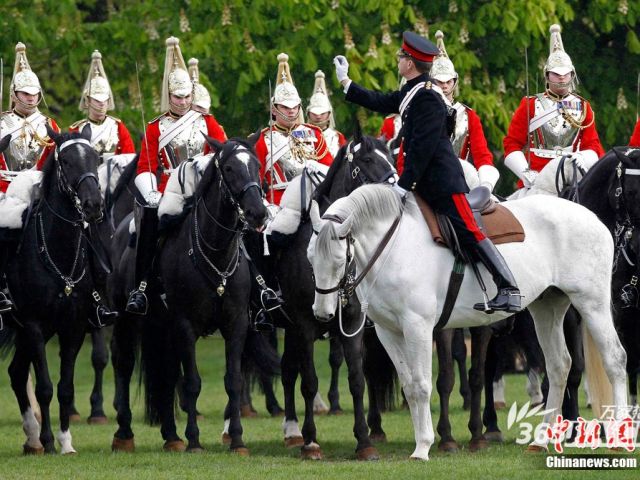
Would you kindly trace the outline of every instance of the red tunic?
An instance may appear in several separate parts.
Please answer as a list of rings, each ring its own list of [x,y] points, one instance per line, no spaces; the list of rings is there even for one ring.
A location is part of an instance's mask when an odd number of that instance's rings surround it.
[[[265,139],[270,136],[269,128],[264,128],[261,133],[255,147],[256,153],[261,165],[260,170],[260,174],[261,182],[265,185],[266,197],[268,201],[271,201],[271,176],[270,169],[267,168],[270,154],[268,145],[271,142]],[[321,130],[313,125],[303,124],[297,126],[293,131],[300,131],[311,130],[316,139],[313,153],[314,159],[323,164],[328,165],[332,164],[333,158],[328,149]],[[275,173],[273,182],[275,187],[278,183],[287,182],[285,173],[279,160],[272,166]],[[283,145],[289,141],[287,135],[280,131],[274,124],[273,128],[273,142],[276,147]],[[274,188],[273,194],[274,202],[278,206],[285,189],[278,189]],[[280,139],[281,143],[277,143]]]
[[[493,156],[488,147],[487,142],[479,116],[470,108],[465,105],[468,121],[468,131],[463,143],[459,158],[467,160],[470,152],[473,163],[477,171],[482,165],[489,165],[493,166]]]
[[[531,148],[535,147],[533,136],[537,134],[539,139],[541,134],[537,131],[528,136],[527,105],[527,99],[525,96],[513,116],[507,134],[503,140],[504,151],[505,157],[515,151],[524,151],[528,141]],[[579,130],[572,145],[572,151],[593,150],[600,158],[604,153],[595,125],[593,112],[589,102],[584,101],[584,108],[586,108],[586,116],[583,124],[590,125],[583,129]],[[530,154],[530,170],[541,171],[552,158],[541,158],[532,152]],[[536,96],[528,97],[529,107],[529,118],[532,119],[535,114],[535,106]],[[550,144],[544,148],[554,148]]]
[[[640,147],[640,119],[639,119],[635,126],[634,131],[629,142],[629,145],[632,146],[636,147]]]
[[[43,149],[36,163],[36,169],[41,171],[45,161],[48,157],[51,152],[55,149],[55,143],[51,140]],[[60,129],[56,122],[51,118],[47,119],[49,125],[56,133],[60,133]],[[5,180],[4,178],[0,178],[0,191],[5,192],[9,186],[10,182]],[[7,164],[3,153],[0,153],[0,170],[8,170]]]
[[[379,133],[379,137],[381,137],[386,142],[393,140],[397,136],[397,132],[395,132],[395,120],[396,114],[385,117]]]
[[[113,155],[136,153],[134,144],[131,138],[130,133],[122,120],[113,117],[117,125],[118,143]],[[80,125],[84,126],[88,120],[77,122],[69,128],[69,132],[78,132],[80,129]]]
[[[158,184],[158,191],[163,192],[169,177],[164,171],[173,168],[169,159],[165,147],[159,153],[160,121],[165,114],[149,122],[141,147],[137,170],[137,174],[148,172],[162,175]],[[221,142],[226,142],[227,138],[223,129],[212,115],[208,114],[202,114],[207,126],[207,135]],[[207,153],[211,150],[205,141],[202,153]],[[187,159],[179,159],[179,161],[183,161]]]

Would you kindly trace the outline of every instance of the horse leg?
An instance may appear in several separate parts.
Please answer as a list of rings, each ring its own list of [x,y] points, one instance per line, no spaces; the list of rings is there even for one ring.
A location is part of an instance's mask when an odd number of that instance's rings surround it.
[[[406,328],[402,335],[375,327],[380,339],[392,359],[400,377],[410,410],[415,433],[416,447],[410,458],[424,460],[429,460],[429,451],[434,442],[434,437],[433,425],[430,410],[430,399],[432,387],[432,361],[433,323],[426,323],[423,317],[408,318],[406,314],[404,318],[405,325],[416,325],[416,328]]]
[[[231,324],[239,326],[231,334],[223,335],[225,339],[226,367],[225,372],[224,383],[229,402],[229,422],[228,433],[230,437],[230,450],[241,455],[248,455],[249,451],[243,442],[242,436],[243,432],[240,417],[240,399],[243,382],[244,382],[241,368],[242,360],[242,353],[245,344],[247,324],[236,316],[235,320],[231,320]],[[239,329],[241,325],[244,325],[244,330]],[[195,409],[195,399],[194,401],[194,411]]]
[[[449,417],[449,402],[454,383],[453,360],[451,348],[454,331],[450,330],[438,330],[434,334],[438,359],[438,374],[436,384],[440,401],[440,414],[437,426],[437,431],[441,438],[437,450],[451,453],[459,451],[459,447],[452,435]]]
[[[503,436],[498,426],[498,422],[494,399],[494,379],[497,371],[499,340],[497,337],[490,337],[487,348],[487,352],[485,362],[485,406],[483,412],[483,423],[486,428],[484,438],[491,442],[503,442]]]
[[[256,417],[257,413],[252,404],[251,391],[251,385],[252,381],[251,376],[251,372],[247,365],[248,360],[243,359],[241,368],[243,380],[240,396],[240,411],[241,417]]]
[[[30,405],[33,412],[39,424],[41,421],[41,416],[40,407],[36,399],[35,394],[32,377],[31,373],[28,373],[27,386],[26,384],[27,393],[29,400]]]
[[[330,388],[328,393],[328,397],[330,404],[329,414],[342,414],[342,410],[339,403],[339,371],[342,364],[345,359],[345,354],[343,346],[338,337],[332,337],[330,340],[330,344],[329,363],[331,367],[331,377]],[[314,410],[317,414],[322,412]]]
[[[23,339],[19,333],[16,339],[16,346],[13,358],[9,366],[8,372],[10,377],[11,385],[17,400],[22,418],[22,426],[27,438],[23,448],[24,454],[39,454],[44,452],[43,446],[40,440],[40,426],[27,393],[27,388],[30,364],[30,360],[27,353],[29,350],[23,342]]]
[[[584,367],[584,359],[582,339],[580,328],[580,319],[574,308],[570,307],[565,316],[563,327],[569,353],[571,357],[572,361],[570,369],[562,407],[562,413],[564,418],[572,421],[572,425],[574,425],[579,415],[578,393]],[[568,439],[572,439],[578,433],[571,427]]]
[[[313,355],[314,351],[314,341],[315,333],[314,329],[306,329],[300,337],[299,353],[301,385],[301,391],[305,404],[305,416],[302,428],[302,435],[304,440],[304,444],[301,450],[303,458],[312,459],[322,459],[322,453],[319,445],[317,441],[317,432],[314,417],[313,402],[318,390],[318,380],[315,368]]]
[[[57,395],[60,408],[60,431],[57,437],[61,447],[61,454],[73,454],[77,453],[72,444],[72,437],[69,428],[69,418],[74,397],[74,372],[76,359],[85,336],[84,327],[76,324],[71,323],[68,328],[59,332],[60,354],[60,381],[58,382]]]
[[[481,401],[482,393],[482,389],[485,382],[485,361],[487,354],[487,348],[492,335],[492,331],[490,327],[474,327],[470,329],[472,342],[472,346],[471,350],[472,354],[471,368],[469,372],[470,390],[471,392],[469,429],[471,433],[470,451],[475,451],[486,448],[488,444],[482,433]]]
[[[545,409],[549,411],[544,418],[544,422],[550,425],[555,423],[556,415],[561,414],[561,407],[571,362],[571,358],[567,349],[563,327],[564,316],[569,306],[569,300],[564,293],[558,290],[547,290],[540,298],[528,306],[529,311],[534,321],[535,328],[544,356],[547,367],[547,375],[549,383],[549,391]],[[537,451],[547,449],[548,439],[535,437],[528,450]]]
[[[295,404],[295,386],[300,367],[297,342],[298,338],[292,331],[292,327],[285,330],[283,355],[281,361],[281,379],[283,386],[285,409],[285,416],[283,422],[284,441],[287,448],[301,447],[305,444],[299,427]]]
[[[354,432],[357,442],[356,452],[358,460],[379,460],[379,455],[377,450],[372,444],[369,435],[368,426],[365,418],[363,397],[364,397],[365,382],[362,363],[362,333],[351,338],[341,337],[343,349],[348,369],[348,376],[350,391],[353,399],[354,413]]]
[[[54,391],[52,382],[49,373],[46,352],[46,342],[41,330],[38,326],[31,324],[25,324],[24,332],[27,337],[25,341],[33,353],[32,361],[36,380],[36,387],[35,389],[36,397],[41,409],[42,421],[41,425],[40,440],[46,453],[56,453],[54,442],[54,437],[51,428],[50,405]]]
[[[273,376],[260,371],[259,375],[259,379],[262,390],[264,392],[265,398],[266,408],[272,417],[277,417],[283,415],[284,411],[278,402],[277,398],[274,391],[273,384]]]
[[[103,394],[102,390],[103,384],[103,376],[109,357],[105,337],[104,329],[92,329],[91,333],[92,345],[92,364],[95,376],[94,380],[94,384],[90,398],[91,408],[91,413],[88,419],[88,424],[104,424],[108,421],[103,408]]]
[[[467,352],[464,334],[464,329],[459,328],[454,330],[452,342],[452,355],[458,366],[459,377],[460,381],[460,388],[459,392],[463,399],[463,410],[470,410],[471,394],[466,364]]]
[[[116,410],[118,427],[112,442],[112,450],[131,452],[135,449],[133,432],[131,428],[132,420],[132,414],[130,404],[130,384],[135,364],[136,338],[134,327],[135,320],[126,314],[115,323],[111,342],[112,362],[115,380],[114,409]]]
[[[394,402],[396,379],[396,371],[390,358],[380,341],[374,328],[364,328],[364,348],[363,369],[367,384],[369,407],[367,419],[370,430],[370,439],[375,442],[386,442],[386,435],[382,427],[381,412],[386,411],[392,407]]]

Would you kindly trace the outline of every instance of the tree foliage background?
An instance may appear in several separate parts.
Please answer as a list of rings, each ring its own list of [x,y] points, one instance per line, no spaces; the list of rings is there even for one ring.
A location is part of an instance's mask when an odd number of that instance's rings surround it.
[[[369,133],[376,133],[383,119],[344,103],[334,75],[332,57],[344,53],[351,63],[351,78],[371,88],[393,90],[398,82],[395,54],[400,44],[402,32],[408,28],[433,39],[436,29],[443,29],[448,52],[460,74],[459,99],[476,110],[482,118],[491,148],[498,153],[512,114],[526,90],[524,53],[526,46],[529,64],[529,93],[543,90],[542,66],[549,52],[549,25],[560,22],[565,48],[574,61],[581,83],[578,92],[593,103],[598,129],[605,148],[627,143],[636,120],[640,48],[639,32],[640,2],[633,0],[428,0],[418,1],[384,0],[251,0],[196,0],[162,1],[90,0],[3,1],[0,7],[0,50],[4,63],[3,104],[6,108],[17,41],[27,44],[27,55],[45,90],[46,106],[41,107],[65,128],[83,115],[76,109],[93,49],[100,49],[116,100],[116,115],[123,119],[137,139],[142,133],[141,101],[147,122],[158,114],[166,37],[178,36],[185,60],[193,56],[200,60],[201,82],[211,91],[213,112],[230,135],[246,135],[268,124],[269,79],[275,84],[278,52],[288,52],[293,78],[304,100],[310,97],[316,69],[325,70],[330,88],[335,92],[333,101],[338,127],[349,134],[352,114],[356,112]]]

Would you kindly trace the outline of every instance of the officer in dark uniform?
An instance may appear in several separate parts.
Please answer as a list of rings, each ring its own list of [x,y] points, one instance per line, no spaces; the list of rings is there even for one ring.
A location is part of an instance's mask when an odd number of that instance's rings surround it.
[[[401,143],[399,155],[404,155],[404,170],[395,188],[403,197],[409,189],[419,194],[437,212],[449,218],[463,247],[475,254],[490,272],[498,288],[498,293],[492,301],[475,304],[473,308],[490,313],[498,311],[516,312],[521,310],[521,295],[514,278],[505,261],[493,244],[478,228],[465,195],[468,191],[461,165],[453,151],[447,128],[448,111],[443,97],[427,76],[433,60],[439,53],[438,48],[430,41],[412,32],[404,32],[402,49],[398,52],[398,71],[408,82],[398,91],[387,94],[370,91],[351,81],[348,76],[348,62],[344,56],[334,57],[337,78],[343,85],[347,100],[382,114],[400,113],[402,117]]]

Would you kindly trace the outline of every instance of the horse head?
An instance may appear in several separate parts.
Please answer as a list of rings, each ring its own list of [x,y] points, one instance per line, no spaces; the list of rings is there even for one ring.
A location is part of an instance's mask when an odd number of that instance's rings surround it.
[[[10,143],[12,138],[11,135],[5,135],[0,141],[0,153],[4,152],[9,145]]]
[[[253,148],[254,144],[240,139],[231,139],[224,143],[219,142],[211,137],[205,135],[208,143],[215,155],[211,161],[220,175],[221,183],[226,192],[226,199],[237,209],[241,219],[254,229],[259,230],[263,227],[268,215],[267,210],[262,200],[262,190],[259,183],[259,173],[260,165]]]
[[[102,202],[97,173],[97,168],[99,161],[99,156],[90,144],[91,134],[91,127],[87,124],[80,133],[57,133],[47,125],[47,131],[50,138],[54,141],[56,146],[53,158],[47,161],[43,172],[45,178],[49,177],[55,168],[58,189],[67,195],[79,213],[83,221],[91,223],[99,221],[102,217]]]
[[[640,226],[640,149],[632,149],[625,147],[622,148],[616,147],[612,150],[616,160],[615,173],[614,178],[609,187],[608,192],[609,202],[616,212],[617,222],[622,223],[627,222],[631,226]]]

